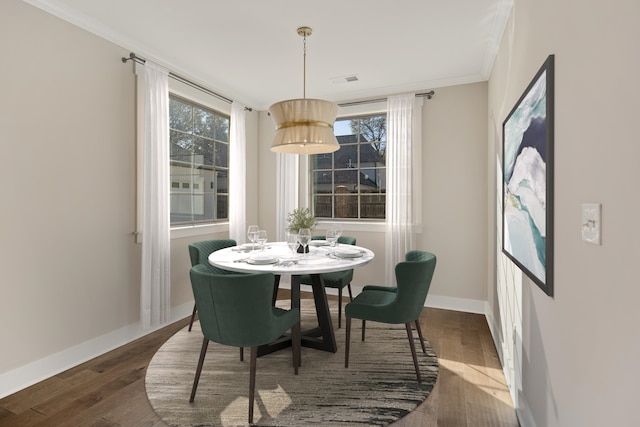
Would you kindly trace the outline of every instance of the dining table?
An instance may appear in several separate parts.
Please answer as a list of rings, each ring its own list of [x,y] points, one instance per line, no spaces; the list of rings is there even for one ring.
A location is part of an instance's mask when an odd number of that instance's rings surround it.
[[[361,267],[371,262],[375,256],[374,252],[362,246],[339,244],[331,246],[325,240],[312,240],[308,247],[308,253],[299,253],[289,247],[286,242],[273,242],[263,245],[246,244],[225,248],[211,253],[208,259],[213,266],[227,270],[242,273],[269,272],[275,274],[273,302],[275,306],[281,276],[291,276],[291,308],[300,308],[300,276],[309,275],[311,279],[311,284],[318,324],[311,328],[301,331],[300,345],[316,349],[336,353],[337,346],[322,274]],[[292,346],[291,335],[282,337],[274,342],[260,347],[257,352],[260,356]]]

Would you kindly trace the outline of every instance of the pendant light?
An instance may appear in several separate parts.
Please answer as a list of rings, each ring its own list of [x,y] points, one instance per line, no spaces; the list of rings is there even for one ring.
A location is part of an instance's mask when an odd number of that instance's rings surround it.
[[[308,27],[299,27],[296,32],[303,37],[304,52],[303,57],[303,98],[286,100],[271,105],[269,112],[276,126],[276,132],[270,151],[292,154],[317,154],[334,152],[340,148],[334,133],[333,127],[339,107],[334,103],[321,99],[306,99],[306,38],[312,34],[312,29]]]

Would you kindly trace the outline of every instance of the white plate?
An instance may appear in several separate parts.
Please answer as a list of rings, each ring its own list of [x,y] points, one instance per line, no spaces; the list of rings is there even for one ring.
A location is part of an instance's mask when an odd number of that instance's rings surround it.
[[[309,243],[309,245],[314,246],[328,246],[329,244],[329,242],[325,240],[311,240]]]
[[[257,254],[252,256],[247,259],[247,263],[257,265],[262,265],[273,264],[277,262],[278,262],[278,258],[273,257],[272,255],[264,254]]]
[[[355,258],[363,256],[363,254],[360,250],[347,248],[339,248],[341,249],[336,249],[333,253],[334,256],[341,258]]]

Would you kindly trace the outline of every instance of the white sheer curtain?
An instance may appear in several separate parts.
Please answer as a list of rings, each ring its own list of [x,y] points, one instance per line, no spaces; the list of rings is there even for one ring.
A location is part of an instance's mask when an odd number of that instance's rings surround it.
[[[144,329],[160,325],[169,320],[170,312],[170,233],[169,192],[169,147],[168,70],[147,60],[144,67],[144,131],[143,154],[143,195],[142,240],[141,303],[141,322]]]
[[[233,174],[229,179],[229,236],[240,244],[245,242],[246,234],[246,130],[245,119],[246,113],[244,105],[234,101],[232,104],[230,126],[230,163],[229,167]]]
[[[276,153],[276,160],[277,175],[276,184],[276,235],[274,241],[285,241],[287,224],[286,220],[289,212],[298,207],[299,181],[299,155]]]
[[[415,248],[415,236],[421,222],[421,176],[420,172],[421,148],[420,116],[422,100],[416,98],[415,94],[405,94],[388,97],[387,130],[386,163],[387,180],[386,185],[386,224],[385,247],[385,271],[387,283],[391,284],[395,283],[395,265],[404,259],[406,252]]]

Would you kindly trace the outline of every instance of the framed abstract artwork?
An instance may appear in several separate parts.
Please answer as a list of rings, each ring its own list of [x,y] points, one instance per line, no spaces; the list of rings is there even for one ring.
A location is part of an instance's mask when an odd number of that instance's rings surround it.
[[[553,154],[554,132],[554,56],[550,55],[546,60],[506,118],[503,123],[503,168],[503,201],[502,218],[503,244],[502,251],[533,281],[549,296],[553,296]]]

